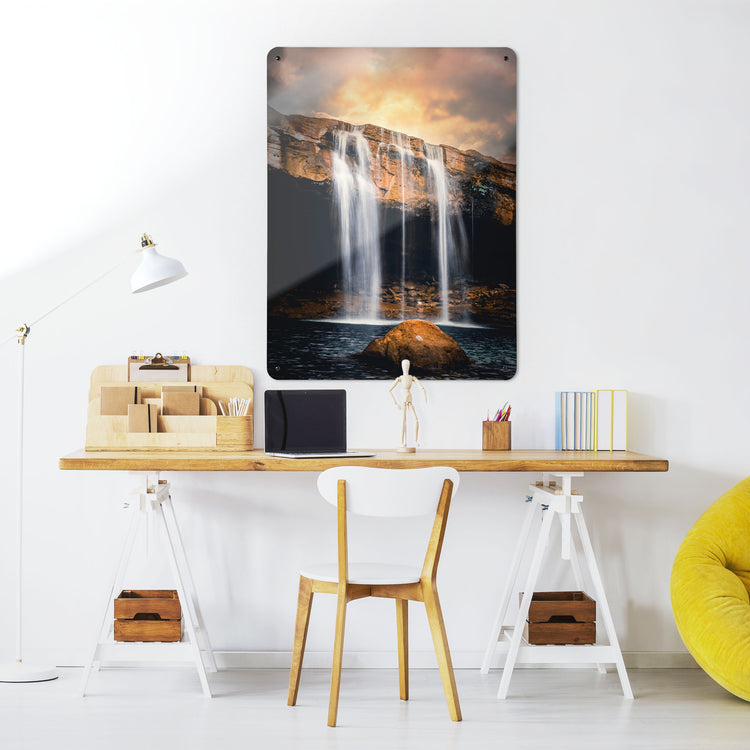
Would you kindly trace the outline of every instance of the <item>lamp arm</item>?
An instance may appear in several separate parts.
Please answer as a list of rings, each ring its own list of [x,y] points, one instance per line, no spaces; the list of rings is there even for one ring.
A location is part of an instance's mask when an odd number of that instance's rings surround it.
[[[122,260],[89,282],[53,307],[31,323],[22,325],[15,333],[0,344],[1,347],[13,340],[17,339],[19,343],[23,343],[22,339],[26,338],[30,332],[31,328],[77,297],[92,286],[96,284],[104,278],[130,260],[129,254]]]
[[[92,286],[96,284],[105,277],[126,263],[131,260],[131,256],[127,254],[125,258],[101,274],[48,311],[31,323],[28,328],[35,325],[78,296]]]

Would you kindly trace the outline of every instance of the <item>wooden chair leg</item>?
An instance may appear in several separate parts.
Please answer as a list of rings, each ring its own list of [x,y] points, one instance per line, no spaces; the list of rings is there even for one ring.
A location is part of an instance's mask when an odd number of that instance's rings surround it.
[[[431,585],[425,585],[424,590],[424,601],[440,671],[442,681],[451,719],[460,722],[462,718],[451,659],[445,629],[443,617],[438,598],[437,592]]]
[[[409,699],[409,681],[408,626],[408,600],[400,599],[396,599],[397,628],[398,648],[399,678],[400,698],[405,701]]]
[[[333,658],[331,677],[331,682],[328,719],[328,726],[332,727],[336,726],[337,713],[340,687],[345,625],[347,598],[347,593],[345,584],[339,584],[337,600],[337,610]]]
[[[311,580],[301,576],[300,580],[293,650],[288,693],[288,705],[293,707],[296,703],[300,682],[301,670],[303,661],[313,595]]]

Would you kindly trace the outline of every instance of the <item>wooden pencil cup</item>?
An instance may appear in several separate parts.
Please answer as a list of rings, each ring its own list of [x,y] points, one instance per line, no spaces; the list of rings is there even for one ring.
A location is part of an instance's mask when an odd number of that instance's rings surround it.
[[[510,450],[511,446],[511,421],[483,421],[482,440],[482,450],[489,451]]]

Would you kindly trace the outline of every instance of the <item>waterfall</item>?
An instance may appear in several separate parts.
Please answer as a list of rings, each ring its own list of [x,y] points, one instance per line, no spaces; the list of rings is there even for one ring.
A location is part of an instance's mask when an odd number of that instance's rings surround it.
[[[434,198],[436,210],[433,220],[435,228],[435,234],[440,292],[441,314],[438,323],[449,323],[449,282],[451,278],[463,279],[463,257],[465,245],[465,232],[462,224],[449,205],[449,179],[444,162],[444,152],[441,146],[424,143],[424,151],[430,179],[430,191]]]
[[[406,319],[406,258],[407,254],[406,235],[406,206],[407,194],[411,179],[411,172],[413,165],[414,157],[409,138],[402,133],[391,131],[392,145],[399,155],[400,160],[401,190],[402,195],[401,208],[401,307],[401,320]]]
[[[375,321],[381,319],[382,268],[379,208],[377,184],[383,183],[387,163],[394,151],[399,155],[400,169],[392,171],[401,184],[401,250],[400,257],[401,319],[406,319],[406,287],[408,276],[408,256],[411,249],[407,242],[408,210],[407,201],[413,197],[415,157],[411,139],[402,133],[390,131],[389,143],[381,141],[374,159],[362,126],[352,126],[351,130],[340,129],[333,132],[334,148],[332,155],[334,212],[338,222],[338,234],[342,275],[342,287],[345,303],[340,317],[355,322]],[[444,151],[441,146],[424,143],[427,181],[426,190],[432,205],[432,236],[437,263],[440,309],[436,323],[450,323],[451,293],[464,288],[464,256],[467,245],[466,234],[457,208],[450,204],[451,192],[450,178],[444,163]]]
[[[351,130],[335,130],[334,135],[335,149],[333,153],[333,184],[334,202],[339,221],[339,235],[343,280],[343,290],[348,307],[344,312],[344,317],[355,317],[366,320],[379,318],[381,286],[380,232],[376,191],[371,172],[371,156],[368,144],[363,132],[363,126],[355,127]],[[359,306],[352,309],[354,299],[360,300]]]

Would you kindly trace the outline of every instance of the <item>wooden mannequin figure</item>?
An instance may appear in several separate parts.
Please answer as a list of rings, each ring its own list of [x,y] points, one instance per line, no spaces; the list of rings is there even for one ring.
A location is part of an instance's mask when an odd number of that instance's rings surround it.
[[[409,374],[410,362],[405,358],[401,363],[403,374],[395,379],[389,390],[396,407],[402,411],[401,445],[397,450],[400,452],[415,452],[417,447],[408,447],[406,443],[406,433],[407,411],[410,411],[414,418],[415,422],[415,445],[418,445],[419,429],[419,420],[413,404],[413,400],[411,390],[413,384],[416,384],[424,394],[425,404],[427,403],[427,394],[425,389],[416,377]],[[403,390],[403,400],[399,402],[393,392],[399,384]]]

